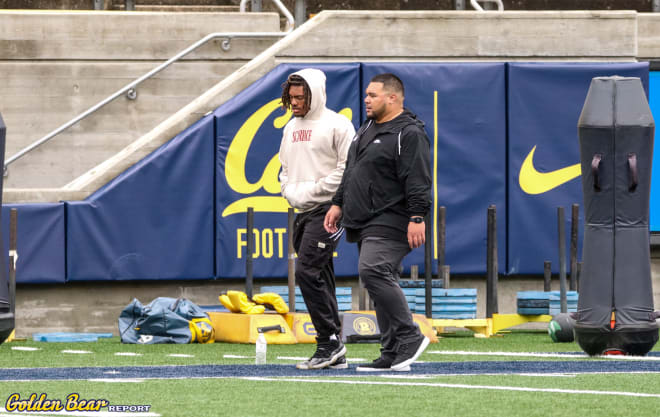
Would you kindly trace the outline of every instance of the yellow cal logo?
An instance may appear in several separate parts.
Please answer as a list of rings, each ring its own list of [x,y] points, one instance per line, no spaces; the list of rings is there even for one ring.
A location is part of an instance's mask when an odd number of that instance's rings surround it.
[[[237,213],[244,213],[248,207],[253,207],[255,212],[287,212],[289,206],[286,200],[280,196],[280,186],[278,175],[281,165],[279,159],[279,154],[275,154],[267,164],[260,179],[253,184],[248,181],[245,174],[246,162],[249,149],[258,131],[269,116],[275,111],[281,108],[281,99],[277,98],[265,104],[247,119],[239,129],[232,140],[227,152],[225,163],[225,178],[230,188],[235,192],[246,195],[253,194],[261,189],[272,195],[260,196],[249,196],[233,202],[222,211],[222,218]],[[273,126],[278,129],[283,128],[293,115],[288,109],[284,114],[274,119]],[[350,108],[344,108],[339,113],[352,120],[352,112]]]

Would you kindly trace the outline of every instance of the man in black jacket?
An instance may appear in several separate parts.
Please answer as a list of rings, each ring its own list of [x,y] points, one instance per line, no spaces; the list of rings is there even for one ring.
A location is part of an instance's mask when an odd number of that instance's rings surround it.
[[[337,232],[339,220],[346,231],[348,241],[357,242],[359,250],[359,274],[374,304],[381,335],[381,356],[370,364],[358,367],[357,371],[407,371],[428,345],[429,339],[422,335],[418,327],[413,321],[404,295],[398,284],[400,264],[405,255],[425,243],[425,230],[424,217],[429,210],[431,185],[429,140],[423,128],[424,124],[412,113],[403,107],[404,87],[400,79],[392,74],[381,74],[372,78],[366,90],[365,104],[368,119],[360,128],[349,149],[348,158],[342,180],[325,218],[324,226],[329,233]]]

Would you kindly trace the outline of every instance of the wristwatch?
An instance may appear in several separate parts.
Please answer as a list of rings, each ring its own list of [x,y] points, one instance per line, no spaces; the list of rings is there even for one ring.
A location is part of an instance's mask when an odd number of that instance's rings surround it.
[[[410,219],[410,223],[411,222],[419,224],[424,222],[424,218],[422,217],[411,217]]]

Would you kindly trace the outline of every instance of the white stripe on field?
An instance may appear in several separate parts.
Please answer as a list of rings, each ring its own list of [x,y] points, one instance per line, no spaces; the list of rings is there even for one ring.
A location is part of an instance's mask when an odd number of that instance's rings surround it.
[[[585,395],[597,395],[643,397],[660,398],[660,394],[653,394],[630,392],[583,390],[555,389],[551,388],[538,388],[507,386],[495,386],[439,383],[410,382],[357,381],[330,379],[332,380],[300,378],[279,378],[257,377],[244,377],[240,379],[255,381],[282,382],[307,382],[335,384],[372,385],[405,386],[415,386],[445,388],[474,389],[509,391],[536,392],[559,393]]]
[[[141,353],[129,352],[117,352],[113,355],[118,356],[142,356],[142,354]]]
[[[89,354],[93,353],[91,351],[79,350],[62,350],[61,353],[74,354]]]
[[[296,357],[282,356],[278,356],[277,358],[278,360],[297,361],[304,361],[310,358],[306,357]],[[367,360],[363,358],[346,358],[348,362],[366,362]]]
[[[589,358],[589,356],[585,354],[569,354],[547,353],[517,352],[488,352],[466,351],[426,351],[425,353],[431,354],[452,355],[464,355],[487,356],[500,356],[523,357],[559,358]],[[624,360],[649,361],[660,361],[660,357],[625,356],[620,355],[604,356],[596,356],[595,358],[601,359]]]
[[[144,379],[134,378],[95,378],[93,379],[89,379],[86,381],[95,382],[120,383],[141,383],[146,381]]]
[[[234,359],[253,359],[256,357],[254,356],[237,355],[231,354],[225,354],[224,353],[223,358]]]
[[[37,351],[41,348],[22,346],[15,346],[10,348],[13,350],[22,351]]]
[[[168,354],[167,356],[171,357],[188,358],[193,358],[194,356],[195,355],[185,354]]]
[[[135,413],[131,412],[115,412],[99,411],[95,412],[91,411],[87,412],[83,411],[54,411],[38,412],[34,411],[26,412],[21,412],[15,411],[9,412],[4,408],[0,408],[0,417],[37,417],[60,416],[96,417],[160,417],[160,414],[149,412],[139,412]]]

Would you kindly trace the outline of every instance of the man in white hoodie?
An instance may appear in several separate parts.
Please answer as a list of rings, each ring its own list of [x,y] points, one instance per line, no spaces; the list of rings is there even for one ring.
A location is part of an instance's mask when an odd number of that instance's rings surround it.
[[[354,128],[349,120],[326,107],[325,74],[318,69],[304,69],[290,75],[283,85],[282,104],[285,109],[291,109],[294,116],[284,129],[279,155],[282,167],[280,178],[282,195],[298,212],[294,223],[293,240],[297,255],[295,276],[317,334],[317,348],[311,358],[296,365],[300,369],[347,368],[345,357],[346,349],[339,337],[341,329],[335,292],[335,280],[333,262],[333,253],[343,229],[331,234],[324,229],[324,218],[343,176],[348,149],[355,134]]]

